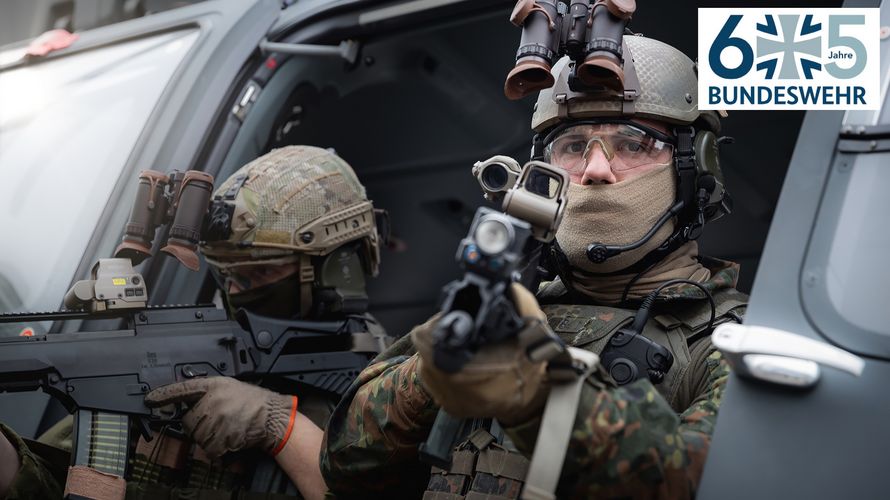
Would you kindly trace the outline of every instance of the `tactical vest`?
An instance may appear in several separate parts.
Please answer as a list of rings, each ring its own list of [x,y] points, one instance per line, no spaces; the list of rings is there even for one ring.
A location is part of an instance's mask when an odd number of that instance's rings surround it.
[[[695,382],[706,375],[704,360],[713,350],[708,328],[711,312],[709,300],[675,299],[653,308],[652,314],[643,331],[643,335],[670,350],[675,360],[662,382],[654,385],[676,413],[682,413],[697,397],[690,388],[699,387]],[[429,485],[423,500],[502,500],[519,498],[529,461],[516,451],[508,451],[494,440],[472,434],[470,438],[455,449],[455,459],[448,471],[433,467]],[[558,280],[540,289],[537,297],[552,329],[569,345],[601,354],[612,335],[632,321],[637,310],[595,305],[552,303],[564,299],[567,295],[564,285]],[[741,322],[747,303],[747,296],[731,287],[712,292],[716,308],[714,326],[730,321]],[[499,474],[490,471],[504,471]]]
[[[710,303],[706,300],[675,299],[654,309],[641,334],[671,351],[675,360],[662,382],[654,385],[677,413],[684,411],[695,399],[695,395],[681,394],[681,385],[685,379],[703,377],[705,373],[693,373],[689,371],[693,353],[706,356],[712,349],[707,329],[711,313]],[[539,296],[550,326],[567,344],[601,354],[613,334],[633,321],[636,310],[597,305],[569,304],[547,304],[548,298],[564,296],[564,287],[559,281],[544,289]],[[716,309],[714,326],[729,321],[741,322],[747,303],[747,296],[730,287],[713,292]]]

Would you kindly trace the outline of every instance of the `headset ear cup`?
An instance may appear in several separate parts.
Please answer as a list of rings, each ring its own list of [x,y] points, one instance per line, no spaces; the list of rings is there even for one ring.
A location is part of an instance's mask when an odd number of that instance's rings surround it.
[[[719,160],[719,143],[716,136],[712,131],[700,131],[695,135],[693,147],[696,161],[697,181],[696,191],[704,188],[708,197],[703,210],[706,223],[716,220],[731,212],[732,208],[731,198],[725,188],[723,176]]]

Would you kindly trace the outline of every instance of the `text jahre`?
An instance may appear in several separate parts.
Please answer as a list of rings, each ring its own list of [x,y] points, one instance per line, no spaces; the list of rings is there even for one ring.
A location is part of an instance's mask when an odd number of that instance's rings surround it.
[[[845,53],[838,51],[832,51],[834,52],[830,52],[828,59],[834,60],[835,59],[853,59],[853,54],[851,53]]]

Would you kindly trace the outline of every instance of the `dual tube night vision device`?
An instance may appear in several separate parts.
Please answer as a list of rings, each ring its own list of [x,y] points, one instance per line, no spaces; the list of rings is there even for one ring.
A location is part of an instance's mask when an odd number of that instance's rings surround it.
[[[630,60],[623,46],[623,36],[627,25],[636,9],[636,0],[518,0],[509,20],[522,29],[520,45],[516,55],[516,64],[509,74],[505,83],[505,94],[510,99],[519,99],[533,92],[551,87],[555,84],[551,68],[561,56],[567,55],[575,62],[569,82],[572,91],[594,91],[602,89],[620,92],[626,90],[625,72],[629,69],[624,66]]]
[[[135,201],[125,229],[123,240],[116,250],[114,256],[120,258],[129,258],[135,266],[152,255],[152,246],[158,226],[171,223],[165,244],[160,251],[172,255],[187,268],[195,271],[199,270],[199,259],[196,252],[213,188],[214,179],[212,175],[194,170],[183,172],[175,170],[168,174],[146,169],[140,173]]]

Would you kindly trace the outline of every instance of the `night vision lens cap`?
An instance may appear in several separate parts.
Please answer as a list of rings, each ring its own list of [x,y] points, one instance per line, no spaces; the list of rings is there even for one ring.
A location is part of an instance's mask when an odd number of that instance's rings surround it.
[[[511,100],[517,100],[537,91],[552,87],[556,83],[551,71],[551,65],[542,57],[528,57],[519,61],[516,65],[510,72],[505,82],[505,96]]]

